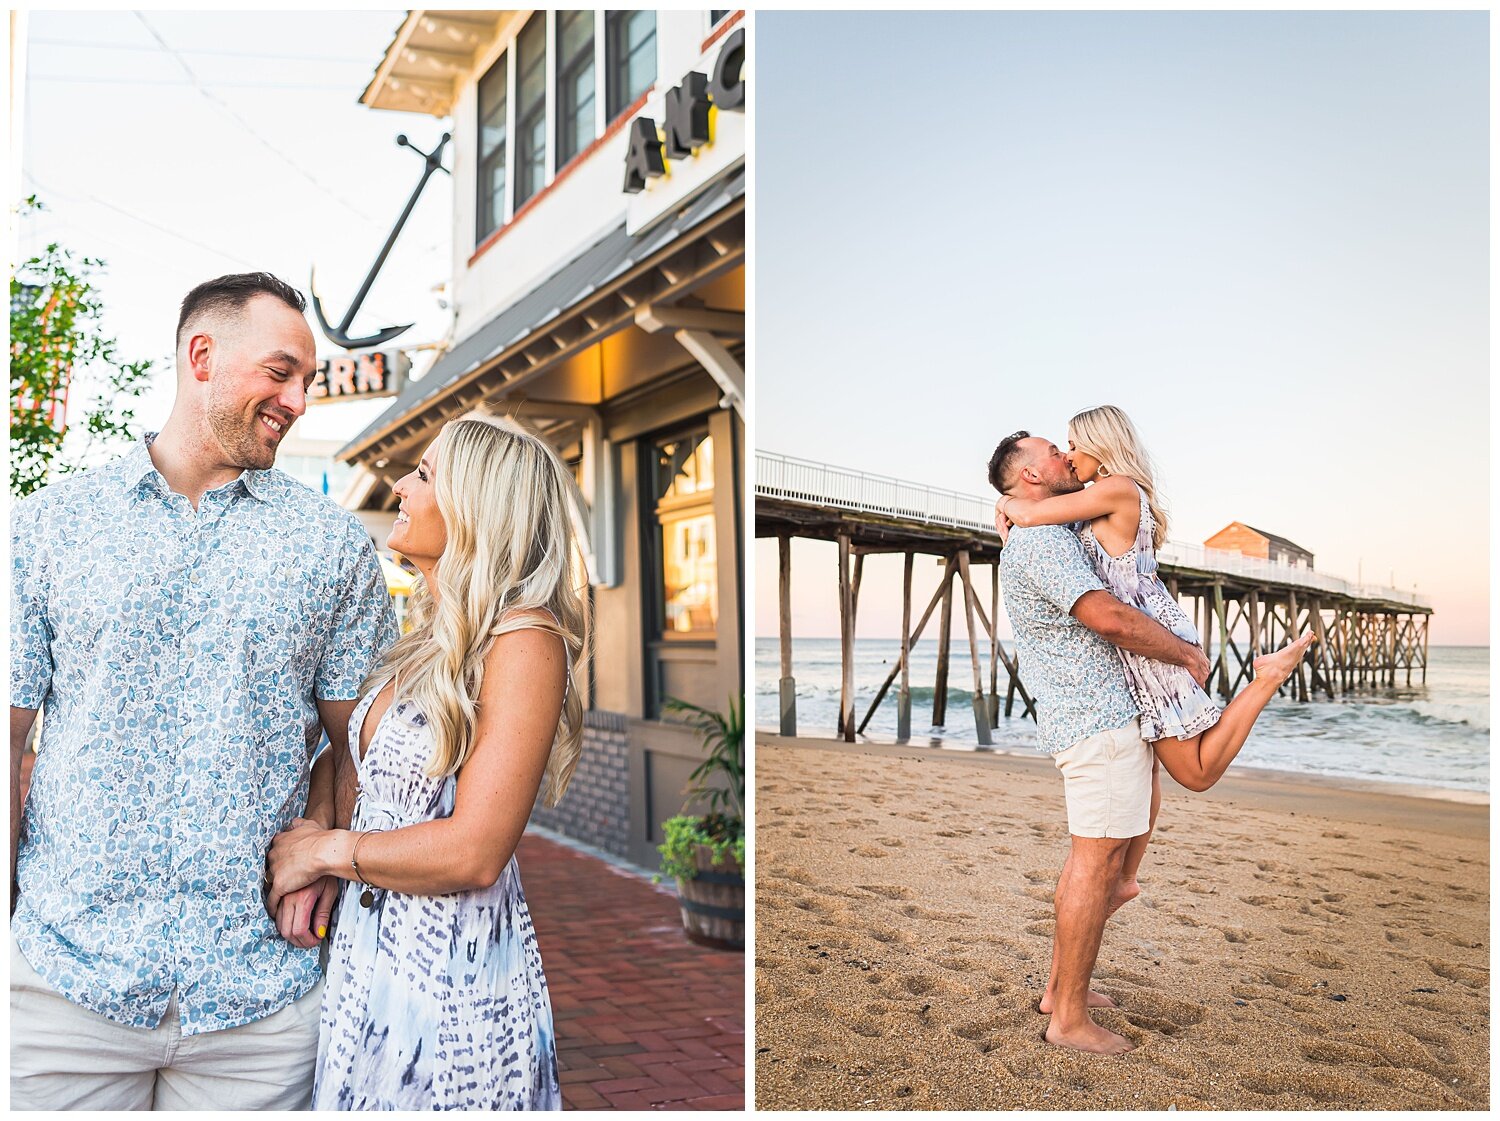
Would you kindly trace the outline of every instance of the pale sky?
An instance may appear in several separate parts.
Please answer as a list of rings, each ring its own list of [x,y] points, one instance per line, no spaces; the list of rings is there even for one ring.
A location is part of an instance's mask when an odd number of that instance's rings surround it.
[[[1197,543],[1236,519],[1291,539],[1316,553],[1316,568],[1335,576],[1416,588],[1434,599],[1432,643],[1488,643],[1488,27],[1486,13],[765,13],[757,15],[755,438],[759,448],[983,495],[986,460],[1001,436],[1019,427],[1064,443],[1067,418],[1084,408],[1110,402],[1130,412],[1157,464],[1176,539]],[[793,550],[795,634],[838,634],[835,549],[803,542]],[[868,561],[859,634],[895,638],[900,627],[900,559]],[[756,542],[756,633],[776,635],[775,541]],[[939,572],[930,560],[919,567],[919,611]]]
[[[38,194],[48,211],[19,222],[18,249],[22,261],[53,240],[109,264],[98,281],[106,308],[105,330],[117,338],[121,356],[165,359],[137,415],[147,429],[159,427],[171,408],[173,332],[181,299],[195,284],[225,273],[264,269],[306,292],[312,268],[328,319],[338,324],[420,176],[422,159],[394,143],[402,131],[425,152],[437,144],[445,123],[435,118],[373,110],[357,103],[405,12],[371,12],[128,12],[35,12],[29,13],[20,194]],[[440,172],[430,182],[351,329],[363,334],[388,324],[416,322],[398,344],[431,342],[442,336],[448,319],[432,289],[450,275],[451,180]],[[389,401],[316,406],[293,429],[305,438],[344,439],[359,432]],[[320,357],[342,353],[320,333],[308,307]]]

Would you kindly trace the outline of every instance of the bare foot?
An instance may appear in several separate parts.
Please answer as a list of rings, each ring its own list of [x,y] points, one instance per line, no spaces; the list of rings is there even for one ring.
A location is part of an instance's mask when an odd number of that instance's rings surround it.
[[[1129,881],[1123,881],[1117,884],[1113,893],[1107,904],[1106,918],[1112,916],[1121,906],[1137,897],[1140,893],[1140,887],[1137,881],[1133,879]]]
[[[1114,1008],[1119,1006],[1111,998],[1104,994],[1090,989],[1086,1001],[1086,1006],[1090,1008]],[[1046,991],[1037,1005],[1037,1012],[1050,1015],[1053,1009],[1052,992]]]
[[[1256,681],[1266,680],[1271,686],[1278,687],[1292,674],[1310,646],[1317,639],[1313,633],[1306,633],[1292,643],[1273,653],[1258,657],[1253,660],[1254,676]]]
[[[1054,1023],[1050,1024],[1045,1034],[1046,1041],[1053,1045],[1097,1054],[1118,1055],[1134,1049],[1135,1045],[1127,1039],[1096,1024],[1091,1020],[1086,1019],[1075,1029],[1067,1032],[1058,1029]]]

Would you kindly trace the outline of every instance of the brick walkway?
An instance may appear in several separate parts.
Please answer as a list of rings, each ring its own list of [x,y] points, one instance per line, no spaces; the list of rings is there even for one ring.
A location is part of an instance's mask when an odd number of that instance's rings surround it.
[[[744,954],[698,947],[684,937],[675,893],[561,844],[527,833],[517,850],[523,885],[536,928],[553,1007],[565,1108],[744,1110]]]

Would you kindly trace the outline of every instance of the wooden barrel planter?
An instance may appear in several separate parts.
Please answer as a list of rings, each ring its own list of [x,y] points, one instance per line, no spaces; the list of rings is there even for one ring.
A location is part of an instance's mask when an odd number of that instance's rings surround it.
[[[700,944],[720,949],[743,950],[745,886],[743,872],[732,853],[725,853],[723,861],[715,864],[711,845],[695,845],[695,857],[698,873],[693,879],[676,881],[684,928],[689,939]]]

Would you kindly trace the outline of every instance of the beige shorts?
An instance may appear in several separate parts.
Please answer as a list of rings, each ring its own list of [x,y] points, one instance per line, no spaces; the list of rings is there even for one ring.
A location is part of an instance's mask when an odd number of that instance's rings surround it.
[[[305,1110],[310,1108],[323,984],[267,1018],[243,1026],[183,1036],[175,1000],[156,1029],[142,1029],[117,1024],[64,998],[36,973],[11,936],[11,1110]]]
[[[1138,721],[1127,726],[1090,736],[1053,756],[1055,764],[1062,773],[1070,834],[1078,837],[1124,839],[1145,834],[1149,829],[1153,751],[1150,743],[1141,737]]]

